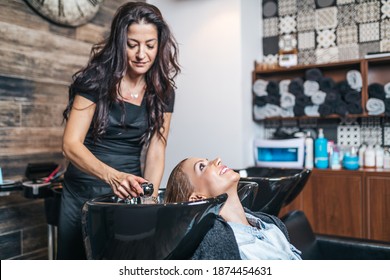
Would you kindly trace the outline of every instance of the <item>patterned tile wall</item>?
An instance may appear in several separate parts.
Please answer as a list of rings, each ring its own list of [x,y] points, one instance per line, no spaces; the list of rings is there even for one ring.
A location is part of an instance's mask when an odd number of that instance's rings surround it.
[[[390,0],[262,0],[263,31],[263,62],[270,64],[277,63],[279,49],[286,39],[295,38],[298,53],[298,64],[311,64],[350,60],[363,58],[367,52],[390,52]]]

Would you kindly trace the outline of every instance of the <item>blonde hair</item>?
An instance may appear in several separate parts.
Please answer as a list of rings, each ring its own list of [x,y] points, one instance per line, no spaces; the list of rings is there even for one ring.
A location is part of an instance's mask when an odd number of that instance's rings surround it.
[[[172,171],[169,177],[166,188],[165,198],[165,202],[168,203],[182,202],[189,201],[190,196],[194,191],[194,187],[191,183],[188,177],[182,168],[184,163],[187,159],[184,159],[176,165],[176,166]]]

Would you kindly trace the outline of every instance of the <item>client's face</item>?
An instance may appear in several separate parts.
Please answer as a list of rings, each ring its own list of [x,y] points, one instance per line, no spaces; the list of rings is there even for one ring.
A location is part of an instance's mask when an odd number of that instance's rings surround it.
[[[216,196],[229,191],[236,191],[237,184],[240,178],[239,174],[230,169],[226,166],[222,164],[221,159],[217,158],[211,161],[200,158],[188,158],[183,164],[182,168],[183,172],[187,175],[193,186],[195,186],[195,197],[191,197],[192,200]]]

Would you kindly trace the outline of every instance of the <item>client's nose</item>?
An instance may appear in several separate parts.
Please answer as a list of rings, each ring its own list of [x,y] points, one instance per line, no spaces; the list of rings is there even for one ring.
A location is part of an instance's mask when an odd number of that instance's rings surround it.
[[[221,165],[222,160],[220,160],[222,159],[218,157],[216,158],[212,161],[212,165],[213,164],[217,166]]]

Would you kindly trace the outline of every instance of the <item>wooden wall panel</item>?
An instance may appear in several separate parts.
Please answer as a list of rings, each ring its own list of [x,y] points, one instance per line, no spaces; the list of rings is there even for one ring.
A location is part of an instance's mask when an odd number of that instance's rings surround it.
[[[66,161],[62,155],[61,148],[63,130],[62,115],[68,101],[68,87],[72,79],[72,75],[88,61],[92,45],[101,41],[108,33],[113,15],[118,7],[128,1],[122,0],[105,0],[95,18],[87,24],[76,28],[56,25],[43,18],[22,0],[0,0],[0,166],[5,179],[22,180],[28,163],[54,162],[65,165]],[[0,196],[0,259],[47,259],[47,238],[43,199],[25,199],[20,190],[7,195]]]

